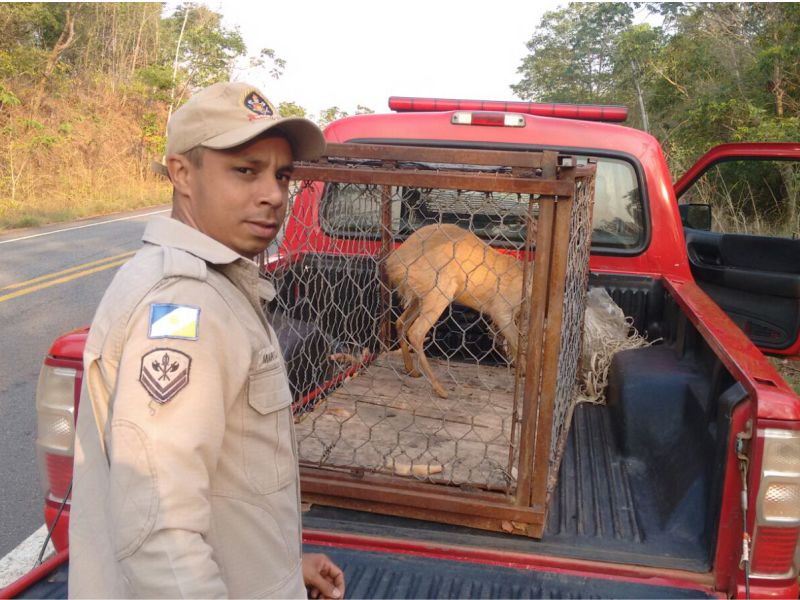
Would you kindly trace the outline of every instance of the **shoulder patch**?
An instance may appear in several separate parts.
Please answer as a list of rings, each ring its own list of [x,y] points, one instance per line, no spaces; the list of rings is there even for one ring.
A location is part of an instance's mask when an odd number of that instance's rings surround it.
[[[195,306],[174,304],[151,304],[148,332],[148,337],[152,339],[170,338],[174,339],[197,340],[199,336],[199,324],[200,308]]]
[[[173,349],[163,348],[158,348],[149,352],[142,357],[142,361],[139,380],[150,396],[157,402],[161,404],[167,403],[179,392],[188,385],[191,361],[191,357],[184,353]]]

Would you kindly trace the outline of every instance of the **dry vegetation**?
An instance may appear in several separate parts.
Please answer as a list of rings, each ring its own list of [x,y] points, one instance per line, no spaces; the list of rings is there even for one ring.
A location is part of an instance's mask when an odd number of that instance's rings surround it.
[[[246,48],[238,31],[224,28],[221,15],[200,4],[181,4],[167,13],[161,3],[0,3],[0,134],[0,229],[71,219],[168,202],[169,186],[150,172],[149,165],[163,154],[167,113],[186,100],[192,90],[230,77],[236,59],[245,55]]]
[[[26,115],[27,106],[23,104],[9,108],[6,115],[6,125],[0,132],[0,137],[6,169],[2,178],[2,202],[0,206],[0,229],[29,226],[160,204],[169,201],[169,184],[149,171],[149,165],[154,156],[149,141],[141,128],[143,119],[167,118],[155,107],[149,107],[136,95],[125,95],[103,83],[91,82],[77,89],[63,89],[45,99],[36,119]]]
[[[784,379],[794,390],[800,396],[800,360],[793,360],[774,357],[770,357],[769,360],[773,364]]]

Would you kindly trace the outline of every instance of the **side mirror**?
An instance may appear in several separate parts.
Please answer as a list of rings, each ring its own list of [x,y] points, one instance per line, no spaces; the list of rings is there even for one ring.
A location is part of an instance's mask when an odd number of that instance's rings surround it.
[[[680,204],[679,211],[683,226],[694,229],[709,231],[711,230],[712,217],[711,206],[707,204]]]

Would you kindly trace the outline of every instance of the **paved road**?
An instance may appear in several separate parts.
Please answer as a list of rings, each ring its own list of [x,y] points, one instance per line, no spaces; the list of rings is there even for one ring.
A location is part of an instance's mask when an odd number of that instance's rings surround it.
[[[0,524],[0,558],[14,548],[43,524],[42,505],[35,451],[36,419],[34,401],[36,383],[42,360],[54,338],[64,332],[90,323],[99,300],[121,262],[141,246],[140,238],[146,222],[154,212],[164,213],[167,209],[163,207],[53,227],[20,231],[0,237]]]

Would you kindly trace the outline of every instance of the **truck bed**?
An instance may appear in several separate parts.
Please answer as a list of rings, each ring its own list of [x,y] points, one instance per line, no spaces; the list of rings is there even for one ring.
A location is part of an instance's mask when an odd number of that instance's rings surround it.
[[[740,398],[740,391],[723,376],[717,384],[703,376],[708,357],[705,346],[694,346],[701,339],[688,330],[683,354],[670,343],[619,353],[611,373],[608,405],[579,404],[575,409],[557,485],[551,501],[545,532],[541,540],[437,523],[314,505],[303,515],[307,552],[325,552],[346,571],[348,598],[445,598],[449,597],[524,598],[686,598],[711,597],[702,584],[673,587],[653,576],[648,584],[604,577],[602,562],[693,572],[695,581],[709,583],[716,514],[707,507],[718,504],[719,484],[714,441],[726,441],[728,408]],[[571,575],[568,570],[550,571],[475,557],[483,551],[589,560],[597,565],[596,576]],[[66,598],[66,564],[19,594],[23,598]],[[614,424],[624,418],[635,418],[638,410],[652,416],[648,419],[638,417],[637,434],[645,435],[644,447]],[[352,380],[366,386],[368,377],[381,377],[381,370],[399,358],[390,354]],[[333,393],[325,401],[344,409],[356,399]],[[648,393],[635,388],[634,372]],[[410,386],[425,384],[424,379],[414,379]],[[714,396],[717,385],[726,392]],[[714,407],[704,402],[715,397]],[[472,364],[473,377],[480,375]],[[403,411],[399,404],[391,410]]]
[[[687,570],[702,574],[710,569],[709,546],[704,533],[675,518],[664,521],[653,495],[657,491],[654,480],[641,463],[624,457],[615,446],[610,407],[584,404],[576,408],[543,540],[493,533],[468,528],[314,505],[302,517],[306,530],[362,537],[369,548],[371,539],[392,539],[422,546],[441,545],[557,556]],[[445,598],[462,597],[507,598],[692,598],[710,597],[699,588],[679,588],[508,567],[465,560],[463,556],[438,558],[393,550],[361,550],[356,548],[306,543],[305,552],[325,552],[346,571],[348,598]],[[20,598],[67,598],[67,567],[66,563],[20,594]]]
[[[305,525],[313,529],[452,544],[690,571],[699,574],[711,572],[723,475],[720,466],[730,428],[730,408],[745,395],[657,279],[622,275],[592,275],[590,285],[603,286],[653,346],[619,353],[611,367],[606,405],[577,405],[562,458],[557,485],[551,496],[543,539],[538,540],[438,523],[385,516],[316,505],[307,513]],[[476,485],[502,492],[516,474],[507,472],[514,370],[492,353],[491,341],[465,318],[454,327],[441,320],[432,333],[429,360],[451,395],[446,401],[434,396],[426,379],[407,376],[397,349],[382,353],[348,381],[339,384],[313,409],[323,417],[302,416],[296,430],[303,462],[341,469],[346,478],[348,468],[391,469],[385,457],[398,455],[398,432],[408,432],[401,426],[414,420],[415,432],[423,432],[415,449],[414,463],[441,465],[441,472],[430,475],[429,480],[451,486]],[[359,290],[375,281],[370,266],[340,278],[341,261],[313,256],[314,289],[297,296],[291,316],[275,315],[281,344],[290,365],[290,381],[325,381],[332,372],[302,373],[296,365],[308,364],[315,343],[318,365],[339,346],[337,332],[346,332],[348,347],[376,349],[368,315],[378,311],[375,305],[338,320],[338,312],[322,313],[308,306],[360,306],[353,298],[360,293],[353,287],[333,285],[334,280],[360,281]],[[451,351],[446,341],[451,332],[476,332],[463,355],[436,355],[436,346]],[[308,433],[315,428],[337,443],[308,444]],[[448,445],[459,439],[459,460],[448,461]],[[479,440],[471,454],[460,441]],[[377,291],[363,294],[366,298],[378,298]],[[367,415],[365,423],[350,417]],[[444,426],[447,436],[436,434]],[[479,354],[487,359],[468,360]],[[370,444],[361,444],[370,435]]]
[[[674,519],[665,521],[653,496],[657,491],[652,477],[640,462],[624,458],[615,447],[608,407],[584,404],[576,408],[560,471],[559,481],[550,506],[545,534],[540,540],[436,523],[314,505],[304,516],[304,527],[327,531],[469,546],[516,552],[527,552],[655,567],[675,568],[702,573],[710,570],[709,546],[703,531],[692,531],[691,526]]]

